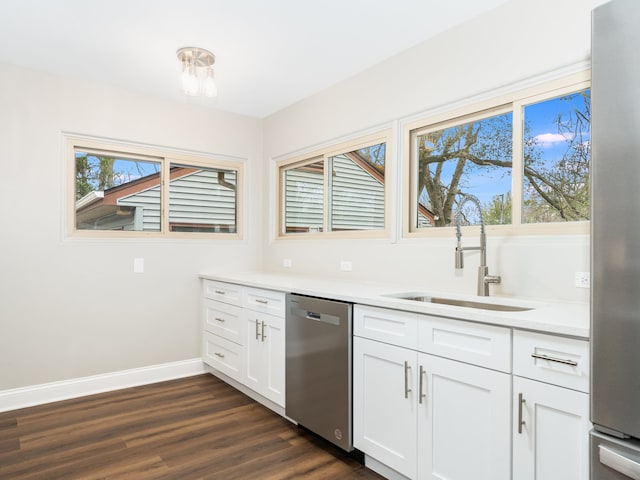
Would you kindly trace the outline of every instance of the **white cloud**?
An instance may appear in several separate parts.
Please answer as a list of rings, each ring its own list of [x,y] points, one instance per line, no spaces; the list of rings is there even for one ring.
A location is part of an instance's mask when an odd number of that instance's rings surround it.
[[[546,133],[535,136],[533,140],[535,144],[541,145],[544,147],[548,147],[552,146],[557,143],[565,142],[565,141],[573,139],[574,135],[570,133],[566,133],[562,134],[558,133]]]

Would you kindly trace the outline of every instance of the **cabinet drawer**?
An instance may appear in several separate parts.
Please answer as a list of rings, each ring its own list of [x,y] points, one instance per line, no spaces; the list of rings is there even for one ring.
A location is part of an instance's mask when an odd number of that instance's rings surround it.
[[[238,381],[242,381],[244,373],[243,362],[243,347],[226,339],[205,331],[203,335],[203,361],[215,369]]]
[[[514,374],[519,376],[526,377],[588,393],[589,389],[589,345],[587,341],[573,339],[551,335],[515,330],[514,335]]]
[[[390,344],[413,349],[417,349],[417,339],[418,327],[417,314],[360,305],[354,305],[354,333],[355,335]]]
[[[244,323],[241,317],[242,310],[240,307],[208,299],[204,299],[204,306],[205,310],[204,314],[205,324],[204,326],[205,330],[225,338],[241,345],[243,344],[244,336],[243,331]]]
[[[282,317],[285,315],[285,293],[282,292],[246,287],[243,298],[243,306],[248,309]]]
[[[211,299],[238,306],[241,306],[241,295],[243,286],[209,280],[203,280],[203,294],[205,298]]]
[[[423,352],[509,373],[511,372],[511,330],[507,328],[425,315],[419,315],[418,324],[418,350]]]

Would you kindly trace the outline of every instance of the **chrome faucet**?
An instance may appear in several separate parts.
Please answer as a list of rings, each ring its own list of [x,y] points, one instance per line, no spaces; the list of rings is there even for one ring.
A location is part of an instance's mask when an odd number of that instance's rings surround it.
[[[460,202],[455,217],[457,244],[455,251],[455,269],[462,269],[464,266],[464,256],[463,252],[469,250],[480,250],[480,264],[478,268],[478,274],[477,295],[482,296],[489,296],[489,284],[497,284],[501,283],[501,277],[496,275],[489,275],[486,263],[486,236],[484,223],[480,201],[474,195],[465,195]],[[462,207],[469,201],[475,205],[479,213],[481,230],[480,231],[480,246],[472,247],[462,247],[461,240],[462,235],[461,230],[461,215]]]

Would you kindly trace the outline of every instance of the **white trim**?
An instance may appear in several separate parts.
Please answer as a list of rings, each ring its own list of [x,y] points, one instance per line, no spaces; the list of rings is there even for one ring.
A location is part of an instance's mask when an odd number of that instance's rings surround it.
[[[407,477],[392,469],[374,458],[369,456],[365,454],[365,466],[369,469],[389,480],[409,480]]]
[[[187,360],[132,369],[85,377],[7,390],[0,391],[0,412],[12,410],[63,400],[115,390],[191,376],[206,373],[203,362],[200,358]]]

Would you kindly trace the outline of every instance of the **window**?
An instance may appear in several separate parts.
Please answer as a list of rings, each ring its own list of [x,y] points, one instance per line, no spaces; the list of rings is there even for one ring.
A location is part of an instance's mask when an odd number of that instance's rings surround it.
[[[73,159],[73,179],[70,178],[69,229],[70,234],[80,236],[158,236],[175,235],[190,236],[220,234],[239,234],[238,207],[238,180],[241,174],[241,164],[179,154],[163,155],[163,151],[119,145],[108,145],[87,140],[69,137],[69,156]]]
[[[486,225],[523,225],[577,222],[589,220],[590,104],[590,91],[584,82],[546,93],[522,96],[502,105],[453,119],[409,126],[410,158],[409,188],[411,193],[408,232],[426,231],[435,227],[453,226],[461,199],[466,195],[474,195],[481,203],[483,220]],[[480,216],[468,202],[460,214],[464,225],[480,224]]]
[[[286,161],[279,164],[281,235],[317,234],[331,232],[382,232],[387,227],[385,201],[387,193],[385,177],[387,150],[387,140],[385,136],[369,140],[364,139],[310,155],[305,158]]]

